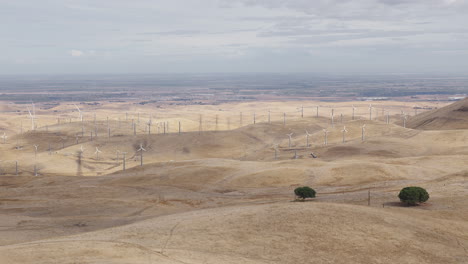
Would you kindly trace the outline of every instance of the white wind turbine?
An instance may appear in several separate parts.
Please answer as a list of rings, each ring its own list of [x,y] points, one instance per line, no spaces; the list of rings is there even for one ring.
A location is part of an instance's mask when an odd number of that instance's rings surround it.
[[[35,160],[37,156],[38,146],[38,145],[33,145],[35,149]]]
[[[278,148],[278,144],[274,144],[275,156],[275,161],[277,158]]]
[[[4,132],[2,136],[3,142],[4,145],[6,142],[6,140],[8,137],[5,132]]]
[[[355,120],[355,109],[356,109],[354,105],[352,105],[352,120]]]
[[[36,117],[33,109],[33,112],[31,112],[28,106],[29,118],[30,116],[32,126],[32,130],[35,130],[35,121]]]
[[[291,134],[287,134],[287,135],[289,139],[289,144],[288,145],[290,149],[291,147],[291,141],[293,133],[289,133]]]
[[[386,116],[386,124],[390,124],[388,123],[390,122],[389,111],[386,111],[387,115]]]
[[[345,143],[346,139],[345,137],[347,136],[345,136],[348,131],[348,129],[347,131],[345,126],[344,125],[342,132],[342,143]]]
[[[310,147],[309,146],[309,138],[311,135],[312,134],[308,134],[310,133],[306,130],[305,129],[306,135],[306,148]]]
[[[141,161],[140,166],[143,166],[143,151],[146,151],[146,149],[144,149],[142,144],[140,144],[140,148],[136,151],[140,151],[141,153]]]
[[[362,136],[361,137],[363,142],[365,139],[365,129],[366,125],[365,124],[361,126],[362,132]]]
[[[371,103],[369,106],[369,120],[372,120],[372,111],[373,107]]]
[[[331,124],[333,128],[334,126],[334,110],[332,107],[331,112]]]
[[[147,124],[148,128],[148,134],[151,134],[151,131],[152,119],[150,118]]]
[[[407,116],[407,114],[405,113],[403,113],[403,127],[406,128]]]
[[[324,135],[324,145],[328,145],[328,135],[329,131],[327,129],[323,129]]]
[[[34,176],[38,176],[37,171],[37,166],[36,162],[38,147],[38,145],[34,145],[35,150],[35,154],[34,167]]]
[[[83,116],[82,112],[79,107],[75,104],[74,105],[77,110],[78,110],[80,121],[83,122]]]
[[[99,160],[99,153],[101,153],[101,151],[97,148],[99,147],[96,147],[96,151],[95,152],[96,156],[96,160]]]

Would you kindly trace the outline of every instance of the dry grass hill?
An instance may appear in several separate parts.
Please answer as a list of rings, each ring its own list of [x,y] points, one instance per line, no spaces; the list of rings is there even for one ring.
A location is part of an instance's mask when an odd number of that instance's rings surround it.
[[[427,130],[441,130],[464,129],[468,129],[468,98],[465,99],[441,108],[427,112],[421,114],[414,118],[412,118],[408,121],[407,126],[414,129]]]
[[[259,122],[236,126],[219,122],[219,131],[198,131],[198,122],[185,124],[183,133],[171,133],[145,132],[143,123],[134,136],[129,120],[110,119],[111,136],[106,135],[106,121],[60,122],[51,121],[46,127],[20,134],[15,132],[17,122],[10,112],[0,114],[0,123],[10,136],[0,147],[0,216],[2,235],[0,239],[0,263],[305,263],[468,263],[468,141],[468,129],[438,130],[423,130],[400,127],[399,109],[407,107],[404,103],[384,102],[376,107],[395,110],[388,125],[382,113],[373,121],[367,120],[367,112],[362,109],[353,121],[349,104],[334,104],[335,112],[343,115],[343,120],[337,119],[332,127],[329,116],[290,116],[285,126],[278,116],[269,124],[259,113]],[[397,198],[400,189],[411,184],[426,188],[432,196],[427,204],[413,208],[402,207]],[[270,108],[261,102],[252,104],[207,106],[204,120],[221,109],[236,109],[235,112],[263,111]],[[293,189],[307,184],[317,190],[318,196],[311,202],[294,202]],[[179,111],[186,117],[193,109],[167,109],[162,109],[173,127]],[[461,106],[459,102],[448,107],[410,117],[408,124],[427,116]],[[102,105],[102,109],[94,109],[98,115],[104,116],[116,110],[115,106]],[[292,109],[289,102],[273,103],[277,113]],[[40,120],[54,120],[53,113],[40,109]],[[48,111],[68,110],[69,106],[60,105]],[[101,132],[91,140],[89,133],[97,128]],[[141,167],[140,143],[146,150]],[[15,160],[19,161],[19,174],[15,175]],[[326,146],[323,128],[329,131]],[[77,155],[82,145],[84,150],[80,160]],[[121,163],[126,152],[126,171]],[[94,154],[97,146],[101,151],[99,158]],[[308,147],[305,130],[310,134]],[[343,143],[343,125],[347,130]],[[34,156],[34,144],[40,145]],[[8,109],[14,112],[16,107],[9,105]],[[288,135],[293,133],[290,147]],[[34,176],[35,164],[39,176]]]

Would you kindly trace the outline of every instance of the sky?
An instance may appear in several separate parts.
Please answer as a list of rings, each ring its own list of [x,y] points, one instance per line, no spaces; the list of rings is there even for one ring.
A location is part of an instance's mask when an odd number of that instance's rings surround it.
[[[326,73],[466,73],[468,66],[468,0],[115,0],[0,0],[0,74],[84,74],[237,72]]]

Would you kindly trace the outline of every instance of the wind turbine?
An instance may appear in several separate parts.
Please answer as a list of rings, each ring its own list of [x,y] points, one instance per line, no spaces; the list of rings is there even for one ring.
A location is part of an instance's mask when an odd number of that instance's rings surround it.
[[[327,129],[323,129],[324,135],[324,145],[328,145],[328,135],[329,131]]]
[[[37,166],[36,162],[38,147],[38,145],[34,145],[35,149],[35,154],[34,169],[34,176],[38,176],[37,171]]]
[[[310,133],[306,130],[305,129],[306,135],[306,148],[310,147],[309,146],[309,136],[311,136],[311,134],[308,134]]]
[[[403,123],[405,129],[406,127],[407,116],[405,112],[403,115]]]
[[[37,156],[38,146],[38,145],[33,145],[35,149],[35,160]]]
[[[148,134],[151,134],[151,131],[152,119],[150,118],[147,124],[148,128]]]
[[[372,111],[373,107],[371,103],[369,106],[369,120],[372,120]]]
[[[365,124],[361,126],[362,132],[362,141],[366,140],[365,139],[365,129],[366,125]]]
[[[29,116],[31,120],[32,124],[32,130],[35,130],[35,121],[33,121],[37,118],[36,117],[34,113],[34,110],[32,114],[30,110],[29,107],[28,108]]]
[[[143,151],[146,151],[146,149],[144,149],[142,144],[140,144],[140,148],[136,151],[141,151],[141,162],[140,166],[143,166]]]
[[[356,109],[354,105],[352,105],[352,120],[355,120],[355,109]]]
[[[389,111],[385,112],[387,113],[386,119],[386,123],[389,124],[390,120],[389,113]]]
[[[274,144],[275,156],[275,160],[277,160],[278,146],[278,144]]]
[[[95,152],[96,156],[96,160],[99,160],[99,153],[101,153],[101,151],[97,148],[99,147],[96,147],[96,151]]]
[[[5,131],[2,136],[3,142],[4,145],[6,142],[6,138],[7,140],[8,136],[7,137]]]
[[[291,141],[293,133],[289,133],[291,134],[287,134],[287,135],[289,139],[289,144],[288,145],[290,149],[291,147]]]
[[[346,139],[345,136],[348,131],[348,129],[347,131],[345,126],[344,125],[342,132],[342,143],[345,143]]]
[[[334,126],[334,110],[332,107],[331,112],[331,124],[333,128]]]
[[[121,152],[123,156],[123,171],[127,170],[126,169],[126,156],[127,152]]]
[[[79,114],[80,121],[83,122],[83,116],[82,112],[79,107],[75,104],[74,105],[77,110],[78,110]]]

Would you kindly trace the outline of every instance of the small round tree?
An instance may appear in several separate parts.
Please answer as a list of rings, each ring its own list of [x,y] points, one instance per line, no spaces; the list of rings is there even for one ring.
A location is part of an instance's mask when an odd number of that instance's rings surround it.
[[[401,202],[411,206],[417,205],[417,204],[426,202],[429,198],[429,194],[428,193],[424,188],[411,186],[413,187],[406,187],[401,190],[398,196]]]
[[[302,200],[305,200],[307,198],[314,198],[316,194],[316,191],[313,189],[307,186],[303,186],[305,187],[299,187],[294,190],[295,195],[298,197],[302,198]]]

